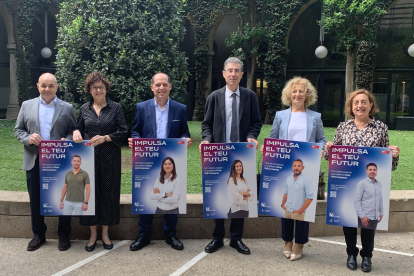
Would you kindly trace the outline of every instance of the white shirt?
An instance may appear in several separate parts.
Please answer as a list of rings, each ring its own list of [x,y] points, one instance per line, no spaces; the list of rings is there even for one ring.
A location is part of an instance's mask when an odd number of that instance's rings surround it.
[[[306,112],[291,112],[291,114],[288,129],[288,140],[298,141],[302,141],[306,142],[307,126],[307,117]]]
[[[154,97],[155,112],[156,114],[156,124],[157,138],[167,138],[167,124],[168,120],[169,104],[169,98],[163,110],[160,106],[159,106],[157,102]]]
[[[240,95],[239,86],[236,91],[237,92],[231,92],[226,85],[225,100],[225,104],[226,124],[226,143],[231,143],[230,136],[231,132],[232,112],[233,93],[236,93],[237,115],[239,116]],[[237,118],[237,134],[239,134],[239,118]]]
[[[152,191],[151,198],[153,200],[157,200],[157,207],[162,210],[172,210],[178,208],[179,204],[179,200],[181,196],[181,180],[178,176],[172,181],[170,179],[164,178],[164,184],[161,183],[158,177],[153,187],[156,188],[161,192],[159,193],[153,193]],[[174,194],[170,197],[165,197],[166,193],[172,193]]]
[[[43,141],[44,140],[50,140],[50,133],[52,125],[53,116],[54,116],[55,107],[57,100],[57,96],[48,106],[46,103],[40,96],[39,98],[39,121],[40,135]]]
[[[248,192],[251,194],[248,200],[244,200],[242,195],[238,193],[241,192],[246,192],[250,188],[249,187],[245,181],[238,179],[237,180],[237,185],[234,184],[234,180],[231,176],[228,180],[228,200],[230,204],[231,212],[234,213],[241,210],[248,211],[249,209],[248,205],[248,201],[252,201],[253,199],[253,195],[251,191]]]

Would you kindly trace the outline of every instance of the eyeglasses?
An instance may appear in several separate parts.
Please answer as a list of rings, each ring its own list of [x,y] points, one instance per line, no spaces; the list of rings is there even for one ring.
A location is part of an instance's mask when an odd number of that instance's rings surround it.
[[[237,74],[241,72],[240,69],[227,69],[226,71],[229,73],[233,73],[233,72]]]
[[[101,91],[105,90],[105,86],[92,86],[92,88],[91,86],[92,90],[96,91],[101,90]]]
[[[360,104],[364,106],[367,105],[368,105],[368,101],[362,100],[364,101],[355,101],[353,102],[353,106],[356,106]]]

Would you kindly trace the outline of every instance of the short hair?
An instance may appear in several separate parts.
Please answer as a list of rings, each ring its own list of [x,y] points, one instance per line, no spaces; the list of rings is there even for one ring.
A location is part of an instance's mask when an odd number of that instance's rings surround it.
[[[375,166],[377,169],[377,165],[374,163],[369,163],[368,165],[367,163],[366,169],[368,169],[368,167],[373,166]]]
[[[345,110],[346,114],[352,117],[356,117],[355,116],[352,110],[353,102],[353,100],[357,95],[364,94],[368,97],[369,103],[373,103],[373,105],[369,113],[370,116],[379,112],[379,109],[375,99],[375,97],[372,93],[367,90],[363,89],[359,89],[351,93],[346,101],[345,106]]]
[[[91,72],[86,78],[84,82],[84,92],[89,93],[90,93],[91,87],[94,83],[101,81],[102,81],[106,88],[106,92],[109,92],[111,86],[111,82],[108,79],[103,73],[99,72]]]
[[[243,69],[243,62],[239,59],[235,57],[229,57],[224,63],[223,71],[227,70],[226,69],[227,64],[231,63],[235,63],[240,65],[240,69],[242,73]]]
[[[292,106],[291,94],[293,91],[295,85],[303,85],[305,90],[306,98],[304,103],[305,107],[307,107],[316,103],[318,97],[316,88],[314,87],[308,79],[300,77],[295,77],[293,78],[287,82],[283,90],[282,89],[282,94],[281,98],[282,102],[285,106]]]
[[[301,159],[297,159],[293,161],[292,166],[294,162],[301,162],[303,167],[303,161]]]
[[[81,161],[81,157],[80,156],[76,154],[76,156],[75,154],[72,158],[73,161],[73,158],[78,157]]]
[[[154,77],[159,74],[163,74],[167,76],[168,82],[170,85],[171,83],[170,78],[168,74],[161,72],[154,74],[151,79],[151,85],[155,84],[154,83]]]

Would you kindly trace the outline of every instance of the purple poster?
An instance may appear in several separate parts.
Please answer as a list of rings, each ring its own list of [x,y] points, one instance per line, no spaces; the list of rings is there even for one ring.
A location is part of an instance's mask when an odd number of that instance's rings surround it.
[[[256,161],[256,149],[254,143],[214,143],[201,145],[202,164],[203,198],[204,218],[208,219],[225,218],[234,218],[257,217],[257,206]]]
[[[88,140],[81,143],[76,143],[70,140],[44,140],[40,142],[39,153],[39,158],[41,205],[41,214],[46,216],[69,215],[74,215],[78,216],[95,214],[95,179],[94,156],[94,149]]]
[[[132,214],[186,214],[187,181],[187,139],[149,139],[133,138],[132,157]]]
[[[387,148],[361,147],[345,146],[333,146],[330,148],[329,163],[328,194],[327,203],[326,224],[359,228],[363,228],[383,230],[388,230],[390,190],[392,163],[392,151]]]
[[[264,144],[260,190],[259,210],[259,214],[293,219],[314,222],[315,218],[316,205],[322,148],[321,144],[306,142],[302,142],[265,138]]]

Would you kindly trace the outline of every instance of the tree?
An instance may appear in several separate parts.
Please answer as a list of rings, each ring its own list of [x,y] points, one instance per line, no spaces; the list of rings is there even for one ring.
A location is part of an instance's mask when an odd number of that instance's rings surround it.
[[[183,39],[185,31],[183,24],[183,0],[154,1],[150,0],[115,0],[111,1],[89,0],[70,0],[62,3],[61,13],[58,18],[59,22],[58,35],[56,46],[58,50],[56,65],[58,81],[65,92],[73,94],[73,102],[80,105],[90,99],[83,91],[83,81],[88,74],[93,71],[100,71],[107,75],[112,84],[108,97],[122,105],[128,124],[132,123],[136,103],[154,97],[149,87],[151,77],[158,72],[165,72],[170,76],[173,87],[170,96],[176,100],[183,102],[186,91],[186,82],[188,74],[185,54],[180,51],[179,45]]]
[[[325,26],[325,31],[334,31],[338,45],[338,50],[341,49],[346,53],[346,67],[345,86],[346,98],[353,91],[354,77],[354,69],[355,59],[362,39],[372,41],[373,39],[369,37],[371,36],[375,37],[375,26],[366,22],[373,18],[378,18],[386,12],[384,8],[381,5],[381,0],[323,0],[325,14],[320,23]]]
[[[260,53],[259,52],[259,48],[265,37],[266,29],[264,19],[265,14],[262,10],[264,5],[263,1],[257,0],[249,0],[247,1],[242,1],[235,5],[238,10],[239,27],[237,31],[231,34],[231,38],[226,40],[226,47],[233,47],[233,54],[242,60],[246,60],[247,78],[247,89],[253,89],[254,74]]]

